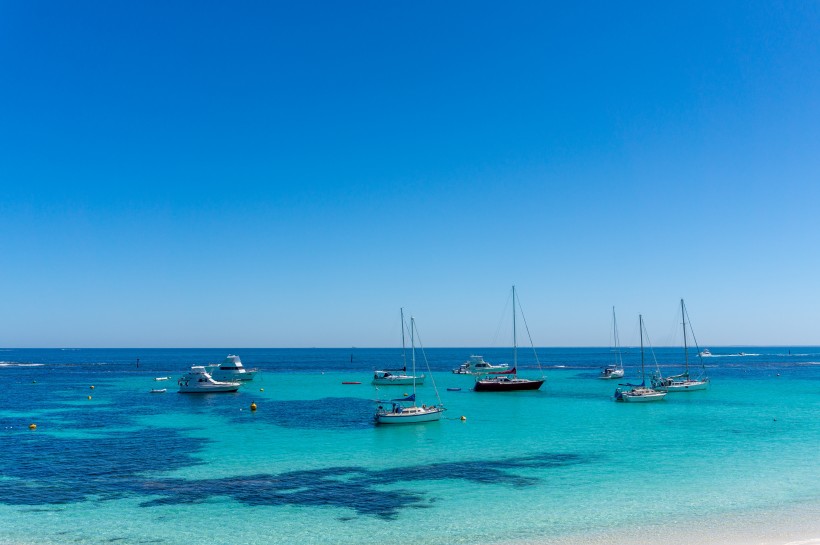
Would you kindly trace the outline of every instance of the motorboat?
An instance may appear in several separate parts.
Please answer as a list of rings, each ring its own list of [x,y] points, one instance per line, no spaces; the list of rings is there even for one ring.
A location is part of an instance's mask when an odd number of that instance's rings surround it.
[[[711,357],[712,355],[711,351],[707,348],[706,348],[702,350],[699,355],[702,357]]]
[[[373,385],[422,385],[425,377],[424,374],[418,375],[419,376],[404,374],[404,372],[398,372],[382,370],[378,370],[374,372],[374,376],[372,382]]]
[[[624,369],[618,367],[614,364],[605,366],[601,371],[598,377],[602,379],[609,379],[622,378],[624,375]]]
[[[240,382],[223,382],[214,380],[212,376],[207,372],[204,366],[193,366],[188,373],[178,380],[179,389],[179,393],[204,393],[233,392],[237,391],[241,384]]]
[[[248,369],[244,368],[239,356],[230,354],[226,358],[221,364],[208,366],[207,371],[216,381],[239,381],[241,382],[253,380],[258,370],[256,369]]]
[[[510,368],[508,364],[493,365],[485,361],[481,355],[471,355],[468,361],[464,362],[458,368],[451,370],[455,374],[484,374],[495,371],[504,371]]]

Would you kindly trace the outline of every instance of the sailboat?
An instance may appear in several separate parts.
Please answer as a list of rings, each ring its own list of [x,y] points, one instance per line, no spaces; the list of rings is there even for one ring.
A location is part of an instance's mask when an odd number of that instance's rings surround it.
[[[403,367],[399,369],[391,369],[375,370],[372,384],[377,386],[382,385],[422,385],[424,380],[424,375],[416,376],[414,371],[412,375],[407,375],[406,372],[407,365],[406,358],[405,330],[403,314],[403,307],[401,313],[402,341],[402,347]]]
[[[641,373],[642,381],[640,385],[626,384],[622,384],[622,386],[631,386],[632,390],[622,390],[620,387],[615,390],[614,397],[616,401],[627,402],[650,402],[663,400],[666,395],[665,392],[659,391],[646,387],[644,356],[644,346],[643,339],[644,327],[642,319],[642,315],[639,315],[639,322],[641,345]]]
[[[437,405],[427,405],[417,406],[416,401],[416,384],[413,382],[413,391],[411,395],[400,398],[387,400],[377,400],[379,405],[374,417],[376,424],[406,424],[439,421],[442,413],[446,410],[439,399]],[[415,352],[415,340],[416,328],[414,319],[411,315],[410,323],[411,339],[412,371],[415,376],[416,359]],[[433,379],[434,390],[438,399],[438,393]],[[428,369],[429,373],[429,364],[427,364]],[[384,406],[389,404],[389,407]]]
[[[488,391],[492,392],[509,391],[532,390],[538,390],[545,381],[544,376],[539,380],[526,379],[518,377],[517,372],[517,344],[516,321],[516,300],[515,285],[512,290],[513,330],[513,366],[510,370],[503,371],[489,372],[484,377],[480,377],[475,381],[474,391],[479,392],[484,392]],[[533,346],[536,362],[538,362],[537,354]],[[530,343],[532,346],[532,340],[530,337]],[[527,327],[528,335],[529,331]]]
[[[705,368],[702,361],[703,353],[698,352],[698,357],[701,358],[701,374],[695,379],[691,378],[689,372],[689,362],[687,340],[687,328],[688,316],[683,299],[681,299],[681,307],[685,369],[681,374],[664,377],[658,372],[652,377],[652,386],[657,389],[668,392],[677,392],[703,390],[708,388],[709,383],[709,379],[704,376]],[[692,331],[692,337],[697,350],[697,342]],[[691,322],[689,322],[689,328],[691,332]]]
[[[613,320],[613,346],[614,344],[613,357],[617,358],[614,362],[602,369],[598,378],[605,379],[609,379],[622,378],[624,375],[624,371],[620,349],[618,332],[614,305],[612,310]]]

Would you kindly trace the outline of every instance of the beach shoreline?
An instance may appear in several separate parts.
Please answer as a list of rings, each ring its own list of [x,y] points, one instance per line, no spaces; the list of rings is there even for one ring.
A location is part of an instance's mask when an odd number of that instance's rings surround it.
[[[719,514],[706,518],[660,523],[656,522],[637,525],[627,528],[611,528],[604,531],[586,532],[551,538],[515,541],[515,545],[820,545],[820,500],[778,508]],[[502,545],[512,545],[508,542]]]

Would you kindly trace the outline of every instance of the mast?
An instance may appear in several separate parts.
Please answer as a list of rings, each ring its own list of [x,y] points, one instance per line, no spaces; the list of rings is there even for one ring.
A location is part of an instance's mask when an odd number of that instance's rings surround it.
[[[645,380],[644,359],[643,336],[643,332],[642,315],[639,314],[639,325],[640,335],[641,357],[642,383],[645,387]]]
[[[683,329],[684,351],[685,359],[685,366],[686,378],[688,379],[689,368],[688,361],[688,352],[686,332],[686,317],[684,304],[684,300],[681,298],[682,323]]]
[[[403,366],[405,372],[406,370],[406,357],[405,334],[405,325],[403,317],[403,308],[404,307],[400,308],[401,316],[402,343],[403,353],[402,351],[403,361]]]
[[[515,375],[517,378],[517,348],[516,325],[516,308],[515,304],[516,302],[515,287],[513,284],[512,288],[512,292],[513,326],[513,349],[514,363],[513,368],[515,371]]]
[[[413,391],[414,397],[416,392],[416,372],[415,365],[416,361],[415,356],[414,337],[415,327],[414,322],[414,318],[415,317],[411,316],[411,348],[412,364],[413,386]],[[415,397],[413,403],[415,407]]]
[[[615,311],[615,307],[613,305],[612,309],[613,319],[613,342],[617,358],[616,364],[623,368],[622,358],[621,356],[619,342],[617,324]]]

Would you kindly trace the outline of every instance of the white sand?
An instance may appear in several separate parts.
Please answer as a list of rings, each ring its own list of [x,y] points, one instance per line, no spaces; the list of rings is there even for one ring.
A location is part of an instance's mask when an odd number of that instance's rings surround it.
[[[681,521],[675,524],[637,524],[628,528],[611,529],[604,532],[593,532],[557,538],[515,542],[519,545],[820,545],[820,503],[794,504],[786,508],[753,512],[726,514],[696,521]]]

